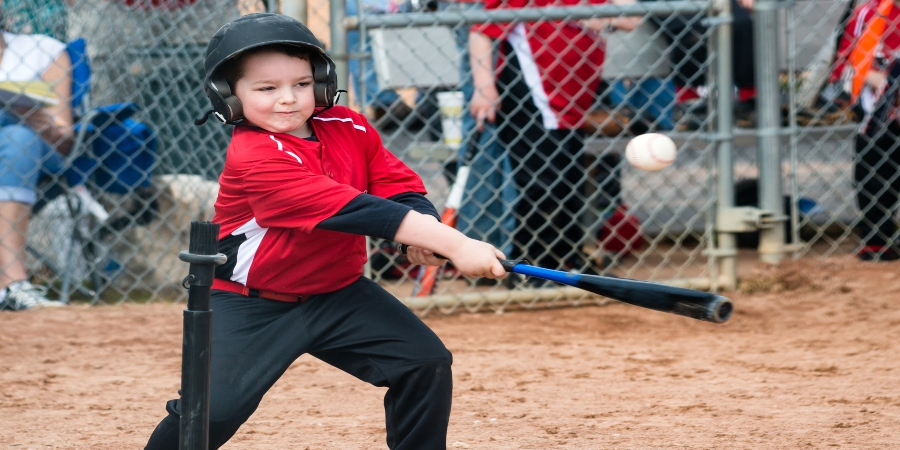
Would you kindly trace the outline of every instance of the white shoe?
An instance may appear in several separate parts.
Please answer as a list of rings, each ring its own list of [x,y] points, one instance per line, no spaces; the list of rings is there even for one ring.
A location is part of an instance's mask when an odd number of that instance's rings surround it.
[[[40,286],[36,286],[25,280],[12,283],[8,286],[6,290],[5,296],[0,297],[0,310],[11,310],[16,311],[25,310],[38,307],[58,307],[65,306],[65,303],[58,301],[50,300],[46,298],[46,287]]]

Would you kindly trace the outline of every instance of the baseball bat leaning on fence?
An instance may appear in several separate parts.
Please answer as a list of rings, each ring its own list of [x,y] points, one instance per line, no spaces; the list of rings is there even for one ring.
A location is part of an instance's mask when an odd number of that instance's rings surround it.
[[[501,263],[506,271],[539,278],[576,287],[606,297],[637,306],[715,323],[722,323],[728,320],[733,310],[733,305],[730,299],[716,294],[649,282],[592,275],[576,274],[532,266],[520,260],[502,260]]]
[[[458,169],[446,201],[441,217],[441,222],[451,227],[456,227],[458,211],[461,206],[466,185],[470,171],[469,162],[472,156],[474,148],[480,140],[481,132],[475,131],[468,142],[468,148]],[[438,280],[443,274],[446,264],[439,266],[426,266],[420,268],[412,293],[413,296],[423,297],[434,294],[438,284]]]
[[[441,219],[441,222],[451,227],[456,227],[457,215],[458,210],[461,205],[462,198],[469,172],[469,166],[461,166],[457,172],[455,180],[449,193]],[[439,266],[427,266],[420,268],[412,294],[414,296],[427,296],[433,294],[437,286],[437,280],[441,275],[446,264]]]

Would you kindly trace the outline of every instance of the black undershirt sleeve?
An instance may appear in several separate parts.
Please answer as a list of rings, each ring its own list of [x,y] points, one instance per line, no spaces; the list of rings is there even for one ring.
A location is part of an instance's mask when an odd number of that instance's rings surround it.
[[[440,218],[436,210],[429,200],[419,193],[402,193],[386,199],[367,194],[361,194],[352,200],[335,214],[319,223],[316,228],[393,240],[402,220],[410,210]]]
[[[408,192],[406,193],[398,194],[387,199],[410,207],[417,212],[435,217],[440,222],[441,218],[435,207],[424,195],[413,192]]]

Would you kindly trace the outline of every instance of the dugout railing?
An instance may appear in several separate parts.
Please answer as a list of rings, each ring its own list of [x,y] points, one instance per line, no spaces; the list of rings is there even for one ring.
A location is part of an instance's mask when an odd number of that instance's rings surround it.
[[[827,53],[849,1],[756,1],[754,24],[756,107],[748,113],[731,93],[735,78],[733,59],[750,56],[733,54],[734,12],[730,1],[641,1],[631,5],[604,5],[493,11],[453,8],[450,2],[354,2],[356,15],[348,15],[347,1],[304,1],[206,0],[175,2],[168,8],[148,8],[125,1],[77,0],[57,10],[64,25],[44,26],[21,10],[6,10],[13,31],[44,31],[66,41],[73,36],[86,36],[94,74],[93,99],[98,104],[133,101],[143,108],[138,118],[157,130],[160,141],[152,194],[128,199],[97,193],[113,219],[132,220],[134,225],[104,236],[113,267],[97,297],[80,299],[90,303],[148,301],[185,298],[179,283],[185,274],[176,254],[185,248],[190,221],[210,219],[229,129],[212,122],[196,128],[191,120],[205,110],[207,101],[201,88],[203,48],[217,26],[245,13],[265,10],[286,12],[303,19],[326,44],[338,66],[339,84],[352,92],[341,100],[369,114],[388,148],[421,174],[439,211],[444,207],[459,151],[446,143],[437,94],[455,91],[465,76],[444,65],[460,57],[454,33],[477,23],[638,16],[644,18],[640,33],[603,33],[609,47],[602,88],[587,124],[586,189],[576,194],[584,205],[576,218],[586,240],[571,244],[590,253],[600,274],[656,281],[701,289],[732,290],[758,260],[773,262],[786,257],[825,257],[855,253],[861,247],[853,230],[860,215],[852,181],[854,118],[832,93],[837,88],[821,78],[834,62]],[[452,269],[445,270],[433,296],[412,296],[418,269],[407,265],[391,243],[372,241],[369,274],[419,312],[479,311],[552,304],[573,305],[603,301],[570,289],[524,285],[489,285],[459,278]],[[671,135],[681,148],[676,163],[658,172],[642,172],[630,167],[621,155],[633,134],[654,130]],[[671,105],[671,125],[652,112],[661,102],[639,101],[636,91],[664,98],[685,62],[668,57],[686,40],[705,53],[690,71],[700,89],[701,99]],[[376,110],[366,103],[368,85],[353,86],[350,63],[392,89],[403,107]],[[36,216],[30,233],[45,255],[54,255],[54,230],[73,225],[56,217]],[[29,261],[35,280],[50,286],[57,296],[62,280],[39,259]],[[522,218],[496,214],[486,207],[483,216],[513,229]],[[621,202],[633,219],[612,216]],[[366,46],[350,48],[353,31]],[[153,204],[152,217],[135,217]],[[394,70],[386,80],[385,68]]]

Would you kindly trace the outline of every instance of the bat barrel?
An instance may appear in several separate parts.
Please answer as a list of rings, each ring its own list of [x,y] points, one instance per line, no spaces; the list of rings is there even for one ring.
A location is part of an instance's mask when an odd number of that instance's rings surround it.
[[[521,260],[500,260],[506,271],[540,278],[576,287],[600,295],[633,305],[714,323],[724,323],[729,319],[733,311],[733,302],[728,298],[717,294],[650,282],[565,272],[532,266]]]
[[[729,319],[733,311],[733,303],[729,298],[719,295],[717,295],[710,303],[707,310],[708,311],[706,321],[717,323],[724,323]]]

